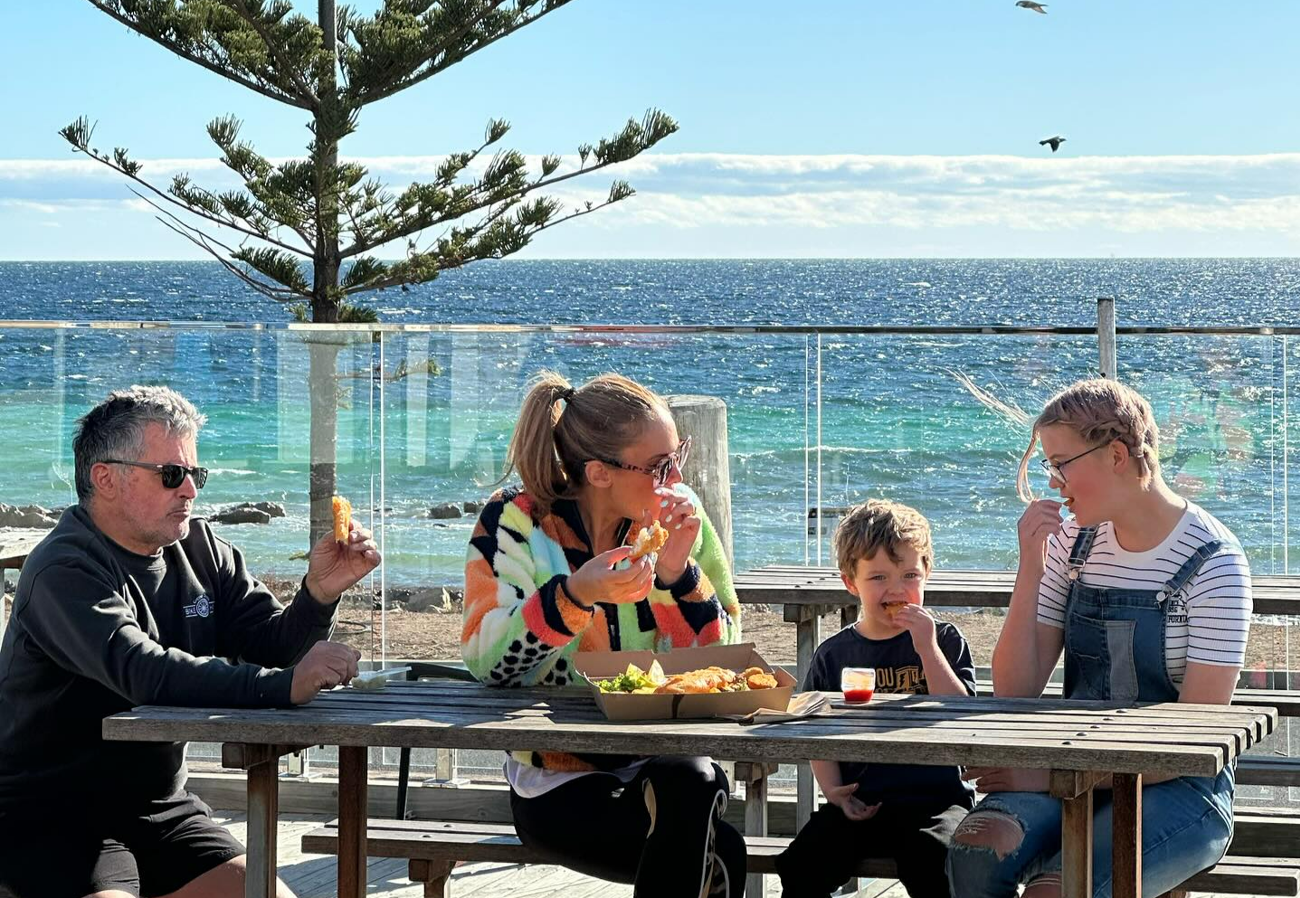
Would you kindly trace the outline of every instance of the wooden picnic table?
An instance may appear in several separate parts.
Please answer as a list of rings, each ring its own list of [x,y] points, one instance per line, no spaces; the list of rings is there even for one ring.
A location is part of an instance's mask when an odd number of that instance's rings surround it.
[[[1119,898],[1141,895],[1140,821],[1142,775],[1159,774],[1212,776],[1276,728],[1276,709],[1167,704],[1122,709],[1099,702],[924,696],[879,696],[865,707],[833,702],[830,710],[809,718],[746,725],[726,720],[607,721],[586,689],[505,689],[445,680],[391,683],[379,694],[338,688],[299,708],[262,710],[143,707],[104,719],[105,739],[136,741],[199,741],[223,743],[223,764],[248,770],[248,898],[272,898],[275,887],[278,757],[303,745],[339,745],[339,836],[338,885],[340,898],[361,898],[365,893],[368,747],[515,749],[717,757],[779,763],[814,758],[840,761],[1012,766],[1051,770],[1052,793],[1063,800],[1063,894],[1068,898],[1091,898],[1093,785],[1114,773],[1114,894]]]
[[[802,684],[820,640],[820,624],[823,617],[838,611],[842,627],[852,624],[857,618],[858,600],[844,588],[838,568],[825,566],[771,565],[737,574],[734,582],[739,602],[743,604],[778,604],[783,606],[784,620],[796,623],[796,655],[798,680]],[[1015,571],[935,570],[925,585],[925,600],[929,607],[1009,607],[1015,576]],[[1255,614],[1300,615],[1300,576],[1256,576],[1251,577]],[[815,790],[810,767],[805,763],[799,765],[797,788],[797,821],[800,826],[806,823],[814,808]]]

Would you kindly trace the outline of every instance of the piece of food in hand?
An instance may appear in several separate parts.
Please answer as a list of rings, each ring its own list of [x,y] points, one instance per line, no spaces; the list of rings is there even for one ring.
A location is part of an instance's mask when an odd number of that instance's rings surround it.
[[[333,524],[334,539],[338,542],[346,544],[350,541],[352,506],[348,500],[340,496],[335,495],[332,500]]]
[[[634,543],[632,552],[629,556],[630,561],[636,561],[642,557],[661,550],[669,538],[669,532],[656,520],[648,527],[642,528],[638,534]]]
[[[897,616],[908,603],[903,601],[885,602],[882,606],[891,621],[896,620]]]

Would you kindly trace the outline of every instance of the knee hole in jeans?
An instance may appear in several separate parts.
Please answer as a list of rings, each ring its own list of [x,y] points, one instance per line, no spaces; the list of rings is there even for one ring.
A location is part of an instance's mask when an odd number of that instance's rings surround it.
[[[982,848],[992,850],[1001,861],[1018,849],[1024,839],[1024,829],[1018,820],[1012,815],[996,810],[976,810],[966,816],[954,832],[953,845],[965,848]]]
[[[1039,875],[1029,882],[1022,894],[1022,898],[1060,898],[1062,891],[1062,880],[1060,872],[1052,872]]]

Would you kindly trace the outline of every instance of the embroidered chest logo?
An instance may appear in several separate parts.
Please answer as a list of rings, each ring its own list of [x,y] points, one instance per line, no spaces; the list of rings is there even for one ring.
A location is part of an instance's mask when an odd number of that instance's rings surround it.
[[[193,604],[183,606],[184,615],[188,619],[197,617],[200,618],[208,618],[212,612],[212,600],[205,594],[201,594],[195,600]]]

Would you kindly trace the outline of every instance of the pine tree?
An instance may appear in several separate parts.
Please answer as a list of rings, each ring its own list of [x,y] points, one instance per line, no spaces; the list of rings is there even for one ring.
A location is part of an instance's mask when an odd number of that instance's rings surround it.
[[[423,283],[476,260],[505,258],[523,248],[536,233],[627,198],[635,193],[624,180],[614,181],[605,198],[568,211],[542,192],[555,184],[632,158],[678,129],[672,117],[653,109],[612,136],[578,146],[576,166],[565,166],[559,155],[546,155],[535,172],[516,149],[495,149],[484,165],[479,159],[507,135],[509,124],[492,119],[478,147],[446,156],[432,179],[395,192],[370,177],[364,165],[339,162],[339,143],[357,128],[361,109],[414,86],[567,4],[571,0],[387,0],[373,16],[363,16],[330,0],[319,0],[316,21],[296,12],[289,0],[87,0],[92,6],[181,57],[309,116],[312,135],[305,158],[274,164],[240,136],[241,124],[233,115],[217,118],[206,128],[224,163],[243,183],[243,189],[215,193],[179,174],[165,187],[150,183],[125,148],[102,153],[92,145],[93,125],[84,116],[59,132],[76,149],[130,179],[137,194],[154,206],[164,224],[205,250],[248,286],[314,322],[375,322],[376,312],[355,299],[371,291]],[[335,490],[337,342],[322,338],[311,344],[311,542],[330,526],[330,499]],[[404,240],[403,258],[380,260],[375,251]],[[440,235],[422,244],[430,228]]]

